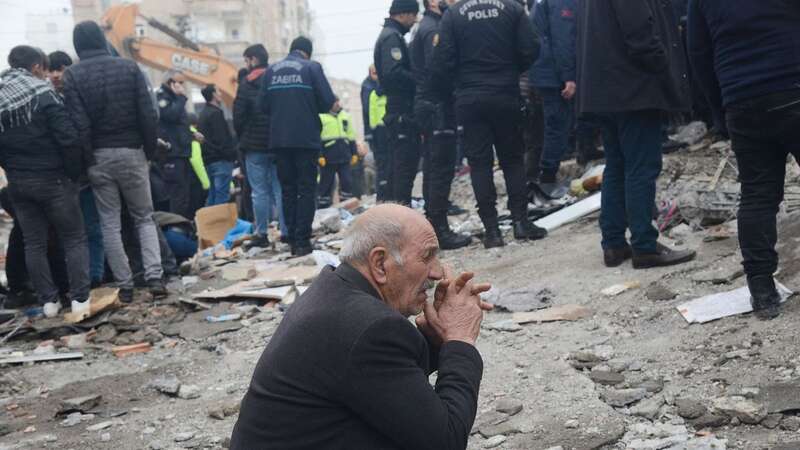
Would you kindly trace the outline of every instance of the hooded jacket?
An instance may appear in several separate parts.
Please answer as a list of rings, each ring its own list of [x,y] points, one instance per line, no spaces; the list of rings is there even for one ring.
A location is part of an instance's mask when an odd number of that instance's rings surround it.
[[[241,151],[245,153],[254,152],[264,153],[269,150],[270,136],[270,117],[258,107],[258,98],[263,76],[266,72],[268,66],[266,64],[253,68],[239,84],[233,106],[233,118],[234,128],[238,136]]]
[[[91,21],[78,24],[73,32],[73,42],[81,62],[68,68],[64,75],[64,96],[67,109],[79,133],[81,145],[88,162],[92,165],[92,151],[101,148],[142,148],[150,159],[156,155],[157,130],[156,111],[153,104],[151,93],[143,74],[134,61],[111,56],[108,44],[99,26]]]
[[[159,110],[158,129],[159,137],[168,142],[171,146],[168,152],[168,158],[185,158],[187,159],[191,157],[193,137],[190,128],[190,122],[186,109],[187,97],[183,95],[176,95],[167,85],[162,85],[159,89],[156,94]]]

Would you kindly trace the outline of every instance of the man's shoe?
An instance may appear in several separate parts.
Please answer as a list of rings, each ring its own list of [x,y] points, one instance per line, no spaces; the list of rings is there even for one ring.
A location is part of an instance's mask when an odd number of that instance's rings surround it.
[[[35,294],[27,291],[23,291],[19,292],[10,292],[6,298],[3,307],[6,309],[24,309],[28,307],[35,306],[38,302],[37,298]]]
[[[129,304],[133,303],[134,292],[133,289],[129,288],[122,288],[119,292],[119,300],[124,304]]]
[[[483,244],[486,249],[497,248],[504,247],[505,245],[502,235],[498,227],[487,227],[483,239]]]
[[[71,301],[71,311],[73,315],[82,316],[89,316],[91,308],[91,303],[90,298],[82,302],[76,301]]]
[[[447,225],[436,229],[436,232],[440,249],[445,250],[454,250],[469,246],[472,242],[472,238],[467,235],[458,234],[452,231]]]
[[[770,276],[760,276],[748,280],[748,286],[751,293],[750,301],[755,315],[761,320],[771,320],[776,318],[780,315],[781,303],[781,297],[776,288],[774,283],[774,279]]]
[[[50,303],[43,304],[43,313],[46,318],[54,318],[58,316],[61,310],[61,306],[60,302],[54,302]]]
[[[457,216],[462,215],[468,213],[468,211],[457,205],[452,203],[450,203],[447,213],[448,216]]]
[[[661,244],[657,244],[657,249],[655,253],[638,253],[634,252],[633,257],[633,269],[646,269],[651,268],[672,266],[692,261],[696,256],[696,252],[692,250],[684,250],[678,251],[670,249]]]
[[[614,268],[619,266],[623,264],[628,259],[632,258],[633,254],[631,247],[627,244],[625,247],[614,249],[604,249],[604,262],[607,268]]]
[[[253,248],[266,248],[270,247],[270,242],[267,235],[255,235],[245,244],[246,250]]]
[[[292,247],[292,255],[297,257],[301,257],[306,256],[313,253],[313,247],[309,246],[300,246],[296,247]]]
[[[154,298],[161,298],[165,297],[169,295],[169,293],[163,280],[161,279],[157,279],[153,280],[147,281],[147,288]]]
[[[548,234],[547,230],[537,226],[528,220],[525,220],[514,223],[514,238],[518,240],[537,240],[544,239]]]

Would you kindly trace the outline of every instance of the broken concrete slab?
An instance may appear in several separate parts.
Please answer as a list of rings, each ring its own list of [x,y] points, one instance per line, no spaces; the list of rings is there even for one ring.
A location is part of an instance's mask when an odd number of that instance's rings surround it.
[[[575,321],[583,319],[592,315],[592,311],[587,308],[579,305],[564,305],[533,312],[514,313],[511,319],[519,324],[540,323],[562,321]]]
[[[800,411],[800,382],[784,383],[771,385],[761,388],[759,394],[755,397],[758,402],[765,405],[769,413],[783,413],[795,411]]]
[[[497,311],[518,312],[527,312],[539,310],[551,307],[556,295],[548,288],[527,288],[510,290],[498,289],[494,289],[485,295],[485,301],[494,304]]]
[[[675,404],[679,416],[686,419],[696,419],[702,416],[707,412],[707,408],[700,402],[690,399],[676,399]]]
[[[750,293],[748,287],[746,286],[726,292],[714,294],[696,299],[678,306],[678,310],[688,323],[705,323],[731,316],[749,313],[753,310],[750,301]],[[776,285],[784,303],[794,293],[780,283],[776,281]]]
[[[615,372],[599,370],[595,370],[597,371],[593,371],[589,374],[589,378],[596,383],[601,385],[608,386],[614,386],[622,383],[625,381],[625,377],[621,374]]]
[[[691,277],[692,281],[700,283],[710,283],[718,285],[729,284],[744,275],[744,268],[737,262],[730,262],[717,266],[692,274]]]
[[[746,424],[758,424],[766,418],[767,414],[767,408],[762,404],[740,396],[732,396],[730,397],[723,397],[715,399],[712,403],[712,411],[727,416],[731,418],[735,418]]]
[[[611,406],[618,407],[624,407],[635,403],[646,397],[648,392],[644,389],[639,388],[637,389],[617,389],[619,390],[611,389],[606,391],[601,394],[601,399]]]
[[[173,396],[177,395],[179,391],[181,386],[181,382],[177,377],[173,376],[165,376],[167,377],[158,378],[150,382],[148,386],[164,394],[168,395]]]
[[[662,284],[657,282],[654,282],[648,286],[645,294],[649,300],[657,302],[664,301],[668,301],[674,299],[678,294],[674,292]]]
[[[199,387],[194,385],[181,385],[178,391],[177,396],[182,399],[187,400],[197,399],[201,397],[201,391]]]
[[[643,400],[631,408],[630,409],[630,413],[635,416],[643,417],[649,420],[654,420],[658,417],[662,407],[665,403],[663,396],[657,394],[656,396]]]
[[[225,281],[242,281],[249,280],[256,277],[257,273],[254,267],[248,264],[229,264],[222,267],[222,276]]]
[[[512,421],[505,421],[498,424],[482,426],[479,430],[480,434],[485,438],[491,438],[495,436],[502,435],[506,436],[519,433],[521,433],[520,426]]]
[[[517,414],[523,410],[523,404],[519,401],[514,399],[506,398],[501,398],[496,401],[495,410],[501,413],[506,414],[509,416],[513,416]]]
[[[85,413],[99,405],[103,395],[95,394],[96,395],[91,395],[66,399],[61,401],[58,414],[62,415],[76,412]]]
[[[219,322],[207,322],[205,318],[209,315],[208,311],[199,311],[199,312],[188,314],[183,320],[169,323],[162,323],[159,327],[159,332],[167,336],[172,337],[179,336],[186,340],[202,340],[219,334],[236,331],[240,330],[243,326],[241,322],[237,321]]]

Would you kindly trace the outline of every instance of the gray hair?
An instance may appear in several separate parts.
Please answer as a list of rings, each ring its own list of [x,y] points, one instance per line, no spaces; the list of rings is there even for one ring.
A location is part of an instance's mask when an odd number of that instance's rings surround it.
[[[396,262],[402,266],[403,262],[401,251],[403,243],[403,225],[388,218],[376,217],[370,217],[355,221],[347,231],[345,235],[339,257],[342,262],[352,265],[367,265],[370,252],[377,247],[385,247]]]

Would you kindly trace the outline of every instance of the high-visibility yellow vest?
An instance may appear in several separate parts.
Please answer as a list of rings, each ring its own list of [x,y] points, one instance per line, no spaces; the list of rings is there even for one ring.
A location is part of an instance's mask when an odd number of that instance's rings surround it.
[[[194,171],[204,190],[208,190],[210,187],[210,181],[203,161],[201,144],[197,141],[193,139],[192,144],[192,153],[190,159],[190,163]],[[190,126],[190,130],[194,133],[198,131],[195,126]]]
[[[384,117],[386,113],[386,109],[387,99],[385,95],[382,96],[377,94],[377,91],[373,90],[370,95],[369,104],[369,125],[371,130],[384,125]]]
[[[320,118],[322,125],[321,138],[324,149],[325,148],[335,145],[338,140],[343,140],[347,143],[356,142],[356,135],[351,116],[345,111],[340,111],[336,116],[330,113],[320,114]]]

